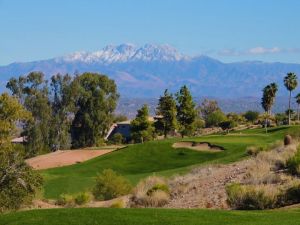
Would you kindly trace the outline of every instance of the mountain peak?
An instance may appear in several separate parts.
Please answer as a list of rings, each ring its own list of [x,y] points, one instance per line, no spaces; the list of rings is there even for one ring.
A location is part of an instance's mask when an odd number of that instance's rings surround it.
[[[178,52],[177,49],[169,45],[164,45],[146,44],[142,47],[138,47],[132,44],[122,44],[120,45],[109,45],[103,48],[102,50],[93,52],[78,52],[72,53],[63,57],[58,59],[68,62],[74,62],[97,63],[114,63],[130,61],[178,61],[188,59],[188,57]]]

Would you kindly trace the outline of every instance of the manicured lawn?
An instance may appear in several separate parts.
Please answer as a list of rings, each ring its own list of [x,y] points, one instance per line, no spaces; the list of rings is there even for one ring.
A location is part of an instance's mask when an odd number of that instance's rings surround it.
[[[93,159],[80,164],[58,168],[41,171],[45,179],[44,194],[46,198],[56,198],[62,193],[75,193],[80,191],[89,190],[93,185],[96,174],[106,168],[110,168],[118,172],[128,178],[132,183],[136,183],[142,178],[155,173],[166,176],[186,172],[194,166],[200,165],[206,163],[229,163],[240,159],[246,157],[245,150],[248,145],[266,145],[275,141],[283,138],[284,134],[290,130],[298,129],[300,127],[282,127],[273,129],[267,134],[264,133],[264,129],[248,130],[241,133],[236,133],[229,135],[214,135],[196,138],[188,138],[183,140],[206,141],[225,147],[225,151],[212,153],[206,152],[202,152],[186,149],[176,149],[172,148],[172,144],[177,141],[183,139],[171,139],[159,141],[154,141],[142,144],[132,145],[124,149],[99,157]]]
[[[293,225],[300,224],[300,210],[270,211],[225,211],[203,210],[193,210],[157,209],[122,209],[100,208],[73,208],[69,209],[36,210],[13,213],[0,216],[0,224],[3,225],[87,225],[171,225],[252,225]]]

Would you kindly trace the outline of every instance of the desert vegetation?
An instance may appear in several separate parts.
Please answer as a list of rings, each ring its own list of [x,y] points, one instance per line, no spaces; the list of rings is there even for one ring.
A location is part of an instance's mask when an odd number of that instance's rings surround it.
[[[130,139],[126,138],[120,133],[115,133],[108,139],[104,138],[112,125],[128,118],[114,113],[119,96],[116,84],[105,75],[90,73],[79,74],[74,78],[68,75],[59,75],[52,76],[48,85],[41,72],[32,72],[26,76],[12,79],[7,84],[13,95],[2,94],[0,100],[0,132],[1,156],[0,167],[0,211],[5,212],[31,206],[37,208],[34,201],[51,208],[65,208],[65,213],[74,212],[71,208],[94,207],[109,207],[111,211],[120,208],[130,208],[144,212],[144,208],[211,208],[218,209],[259,210],[279,208],[300,203],[299,195],[300,191],[300,167],[299,126],[291,126],[297,123],[298,116],[292,113],[290,106],[285,113],[273,115],[272,110],[278,88],[277,84],[271,83],[264,88],[261,104],[264,112],[248,111],[244,113],[223,113],[216,100],[206,99],[197,106],[189,89],[184,85],[175,94],[166,90],[159,99],[155,117],[151,117],[148,106],[144,105],[138,110],[135,118],[130,121]],[[106,150],[110,153],[84,161],[76,162],[71,165],[35,171],[27,164],[32,156],[68,148],[84,148],[93,151],[107,145],[108,149],[126,143],[124,148],[114,151]],[[297,75],[287,74],[284,82],[290,95],[297,85]],[[11,143],[11,138],[21,135],[26,138],[24,145]],[[10,216],[1,216],[0,220],[10,221]]]

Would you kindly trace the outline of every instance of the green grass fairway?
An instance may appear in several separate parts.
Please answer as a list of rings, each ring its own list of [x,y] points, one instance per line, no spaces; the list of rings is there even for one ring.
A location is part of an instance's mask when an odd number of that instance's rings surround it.
[[[295,225],[300,224],[300,210],[270,211],[225,211],[203,210],[193,210],[157,209],[122,209],[100,208],[80,208],[74,209],[62,209],[36,210],[13,213],[0,216],[0,224],[3,225],[83,225],[167,225]]]
[[[242,134],[236,133],[229,135],[214,135],[196,138],[184,139],[184,140],[207,141],[222,146],[227,150],[220,152],[202,152],[186,149],[175,149],[171,147],[173,143],[183,139],[171,139],[159,141],[154,141],[142,144],[132,145],[124,149],[102,156],[93,159],[79,164],[64,167],[45,170],[42,173],[45,179],[44,194],[46,198],[56,198],[62,193],[75,193],[81,191],[89,190],[93,185],[96,174],[106,168],[110,168],[125,176],[135,184],[138,180],[154,173],[167,176],[188,171],[192,166],[208,163],[229,163],[240,159],[246,156],[245,151],[246,147],[250,145],[266,145],[275,141],[283,138],[284,134],[292,130],[299,129],[299,127],[281,127],[272,129],[268,134],[264,134],[264,129],[260,129],[244,131]]]

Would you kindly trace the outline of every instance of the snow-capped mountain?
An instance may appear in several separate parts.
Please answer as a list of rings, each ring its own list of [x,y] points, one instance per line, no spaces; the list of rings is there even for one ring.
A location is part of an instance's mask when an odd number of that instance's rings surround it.
[[[109,45],[99,51],[91,52],[79,52],[47,60],[38,61],[23,63],[13,63],[9,65],[0,67],[0,91],[4,91],[7,80],[13,76],[18,76],[26,74],[32,71],[42,71],[48,78],[57,73],[67,73],[72,74],[86,72],[98,72],[107,75],[116,81],[121,96],[142,97],[157,97],[162,94],[166,88],[173,92],[177,91],[180,87],[185,84],[191,89],[194,96],[213,96],[223,98],[234,98],[248,96],[255,96],[260,97],[262,88],[271,82],[276,82],[279,86],[279,95],[285,95],[287,92],[283,85],[283,78],[287,72],[293,71],[300,76],[300,64],[278,63],[267,63],[255,61],[240,62],[234,63],[224,63],[218,60],[205,56],[192,57],[181,53],[174,48],[168,45],[161,45],[147,44],[143,46],[137,46],[130,44],[123,44],[116,46]]]
[[[129,61],[176,61],[185,60],[189,58],[189,57],[182,54],[177,51],[174,47],[167,45],[161,45],[147,44],[141,47],[138,47],[132,44],[122,44],[117,46],[109,45],[99,51],[91,52],[76,52],[63,57],[57,59],[58,61],[73,62],[96,63],[117,63]]]

